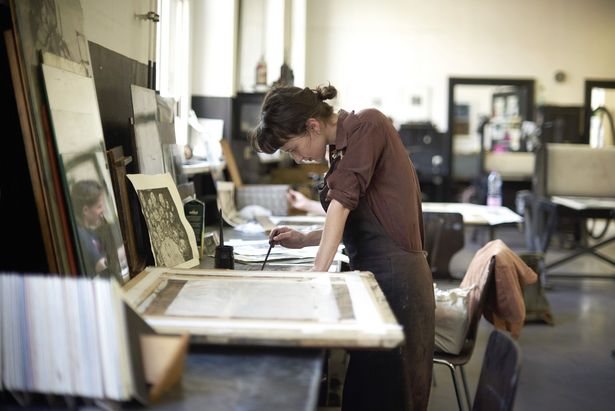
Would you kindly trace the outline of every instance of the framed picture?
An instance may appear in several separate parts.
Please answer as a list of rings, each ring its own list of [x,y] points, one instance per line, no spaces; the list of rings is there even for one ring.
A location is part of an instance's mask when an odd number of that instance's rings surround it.
[[[141,174],[129,174],[128,177],[136,191],[146,223],[156,266],[185,268],[199,265],[199,256],[194,231],[186,219],[183,206],[176,186],[170,174],[145,175]]]
[[[124,287],[126,298],[155,330],[161,333],[189,333],[193,341],[207,343],[318,347],[373,348],[393,348],[403,341],[403,333],[372,273],[358,271],[339,273],[183,269],[147,268]]]

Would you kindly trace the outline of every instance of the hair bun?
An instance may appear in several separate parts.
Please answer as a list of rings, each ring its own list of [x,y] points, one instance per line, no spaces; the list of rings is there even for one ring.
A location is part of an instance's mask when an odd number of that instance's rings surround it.
[[[319,86],[314,90],[319,100],[323,101],[325,100],[329,100],[335,98],[337,95],[337,91],[335,87],[330,85],[326,85],[328,86]]]

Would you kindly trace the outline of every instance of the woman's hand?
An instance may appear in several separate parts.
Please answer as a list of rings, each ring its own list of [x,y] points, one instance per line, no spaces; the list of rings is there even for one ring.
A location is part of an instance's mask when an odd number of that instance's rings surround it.
[[[323,230],[316,230],[305,233],[286,227],[276,227],[270,232],[269,239],[270,243],[277,245],[279,244],[287,248],[302,248],[308,246],[315,246],[319,244]]]
[[[269,238],[270,243],[277,245],[281,245],[287,248],[301,248],[305,247],[306,239],[306,235],[296,230],[292,229],[288,227],[275,227],[271,232]]]
[[[320,202],[311,199],[307,197],[302,193],[295,190],[289,189],[287,193],[287,199],[291,207],[300,210],[313,213],[319,215],[325,215],[325,213]]]
[[[303,194],[301,192],[289,189],[287,193],[287,197],[288,201],[292,207],[301,210],[306,210],[309,201],[312,201]]]

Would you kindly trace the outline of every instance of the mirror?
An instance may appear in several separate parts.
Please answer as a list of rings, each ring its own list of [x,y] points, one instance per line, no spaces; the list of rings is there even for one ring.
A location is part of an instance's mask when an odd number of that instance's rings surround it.
[[[589,144],[593,147],[597,148],[607,146],[612,146],[614,143],[615,126],[613,122],[613,117],[615,114],[615,80],[585,80],[585,100],[584,104],[585,110],[585,118],[584,135],[588,136]]]
[[[533,168],[532,142],[528,139],[534,115],[534,79],[498,78],[449,78],[448,130],[451,135],[452,153],[451,159],[452,181],[461,186],[476,183],[487,171],[501,167],[500,172],[504,180],[522,181],[530,179]]]

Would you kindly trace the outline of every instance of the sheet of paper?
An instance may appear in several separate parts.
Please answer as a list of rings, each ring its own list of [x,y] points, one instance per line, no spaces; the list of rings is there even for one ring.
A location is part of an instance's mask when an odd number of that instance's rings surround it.
[[[269,246],[268,240],[245,240],[233,239],[226,242],[226,245],[233,246],[235,259],[236,261],[245,262],[263,262],[266,256]],[[269,261],[292,259],[314,259],[318,250],[318,246],[311,246],[298,249],[290,249],[279,245],[272,248],[269,257]],[[333,261],[339,261],[348,262],[348,257],[342,253],[344,247],[341,243]]]
[[[167,309],[164,315],[181,316],[217,317],[231,319],[265,319],[288,320],[317,321],[336,321],[340,318],[330,282],[326,277],[314,279],[304,279],[293,282],[289,282],[281,285],[279,281],[263,279],[248,280],[216,279],[186,282],[179,294]],[[281,312],[277,304],[288,308]],[[271,300],[276,300],[276,305],[269,304]]]
[[[522,217],[508,208],[501,206],[490,206],[466,203],[440,203],[424,202],[422,205],[423,212],[454,212],[462,214],[463,218],[465,224],[486,225],[494,225],[514,223],[519,223],[523,221]]]

